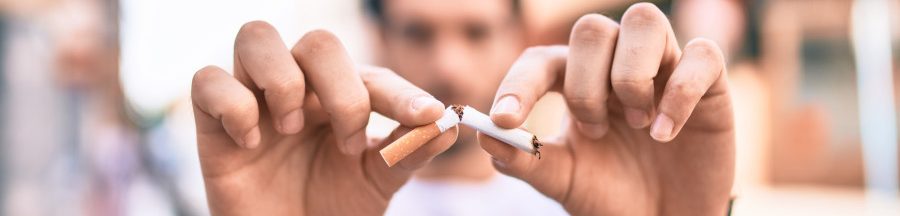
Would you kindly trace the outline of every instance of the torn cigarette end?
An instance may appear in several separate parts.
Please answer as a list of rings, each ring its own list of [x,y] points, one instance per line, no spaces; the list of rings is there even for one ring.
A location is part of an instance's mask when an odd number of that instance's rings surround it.
[[[392,167],[411,154],[428,142],[459,123],[460,119],[457,113],[451,108],[447,108],[444,112],[443,116],[435,122],[430,124],[417,127],[412,130],[391,143],[379,151],[382,157],[388,166]]]
[[[458,115],[458,117],[460,120],[460,122],[463,118],[464,111],[463,111],[465,106],[457,104],[454,104],[449,107]]]

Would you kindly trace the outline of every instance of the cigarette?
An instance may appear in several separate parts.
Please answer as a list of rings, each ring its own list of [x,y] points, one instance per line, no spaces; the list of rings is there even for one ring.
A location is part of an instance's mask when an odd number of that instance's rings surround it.
[[[535,135],[525,130],[517,128],[515,129],[507,129],[501,128],[494,124],[489,116],[474,109],[468,106],[454,105],[450,108],[454,109],[459,116],[461,124],[471,127],[482,133],[536,156],[540,159],[540,148],[542,145]]]
[[[417,127],[388,145],[379,152],[389,167],[393,166],[429,141],[436,137],[447,130],[457,125],[460,121],[460,116],[449,106],[444,112],[442,117],[435,122],[430,124]]]
[[[540,158],[541,157],[540,148],[542,145],[535,135],[523,129],[507,129],[501,128],[494,124],[489,116],[474,109],[468,106],[457,105],[453,105],[445,109],[442,117],[435,122],[427,125],[417,127],[399,138],[379,151],[383,159],[389,167],[393,166],[429,141],[436,137],[447,130],[461,123],[478,131]]]

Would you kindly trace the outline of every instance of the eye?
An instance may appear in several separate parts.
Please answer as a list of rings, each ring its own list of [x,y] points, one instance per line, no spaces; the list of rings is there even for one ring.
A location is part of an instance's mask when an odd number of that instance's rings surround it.
[[[417,24],[412,24],[402,27],[401,34],[404,39],[416,44],[421,45],[426,45],[430,43],[433,37],[433,30],[425,25]]]
[[[476,43],[480,43],[486,39],[488,35],[488,29],[486,26],[478,24],[471,24],[466,26],[465,30],[466,38],[467,38],[469,42]]]

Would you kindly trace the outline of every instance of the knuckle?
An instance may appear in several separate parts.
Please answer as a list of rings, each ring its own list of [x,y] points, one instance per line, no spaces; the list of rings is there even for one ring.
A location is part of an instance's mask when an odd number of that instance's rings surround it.
[[[360,71],[360,76],[364,82],[368,82],[374,80],[382,80],[392,78],[398,75],[393,71],[387,68],[375,66],[363,66]]]
[[[293,51],[298,53],[297,54],[304,52],[317,52],[321,50],[328,50],[337,48],[341,46],[340,41],[334,34],[326,30],[318,29],[307,33],[302,37]]]
[[[206,86],[195,90],[195,91],[192,95],[193,103],[205,112],[206,112],[216,119],[220,119],[225,116],[238,115],[245,113],[256,113],[256,106],[255,99],[250,95],[234,95],[227,93],[219,87]]]
[[[705,94],[704,90],[699,87],[699,86],[689,82],[683,81],[672,82],[668,87],[668,91],[670,91],[683,100],[699,98],[704,94]]]
[[[207,86],[209,82],[213,80],[215,76],[222,75],[220,74],[225,72],[220,68],[216,66],[210,65],[197,71],[194,75],[192,79],[192,89],[193,95],[197,95],[203,92],[202,90]]]
[[[685,52],[693,53],[698,56],[702,58],[712,60],[718,63],[723,61],[723,56],[722,52],[717,43],[709,39],[703,38],[697,38],[690,41],[685,47]]]
[[[596,109],[602,107],[605,102],[605,100],[601,98],[599,96],[597,97],[578,97],[568,98],[567,101],[568,105],[573,108],[580,109]]]
[[[652,77],[648,77],[641,75],[642,73],[637,66],[626,64],[616,65],[612,71],[610,76],[611,83],[614,87],[618,85],[619,86],[642,85],[652,85],[653,81]]]
[[[300,92],[304,91],[304,84],[302,80],[295,78],[285,78],[283,79],[275,79],[271,81],[268,85],[264,87],[264,91],[272,91],[279,94],[284,94],[292,92]]]
[[[653,80],[649,78],[644,78],[634,75],[634,73],[624,73],[626,74],[616,76],[611,80],[611,84],[614,90],[618,91],[631,92],[643,91],[648,86],[653,86]]]
[[[253,38],[257,38],[270,36],[274,33],[277,35],[275,28],[270,24],[264,21],[256,20],[258,21],[253,21],[245,23],[240,29],[238,35],[239,40],[246,37]]]
[[[230,94],[240,90],[234,88],[238,86],[228,84],[233,78],[220,68],[215,66],[207,66],[195,73],[192,81],[191,98],[193,103],[209,114],[218,119],[225,115],[231,115],[239,113],[246,113],[255,112],[256,104],[252,95],[243,93],[236,95]]]
[[[368,97],[347,97],[351,100],[340,101],[335,103],[334,111],[335,111],[337,115],[343,115],[352,116],[360,114],[368,114],[371,110],[369,99]]]
[[[614,21],[602,15],[596,14],[587,14],[589,15],[582,16],[575,24],[572,31],[573,38],[580,40],[595,41],[599,41],[606,40],[617,37],[618,33],[618,24]]]
[[[305,91],[305,87],[303,81],[298,79],[279,79],[271,83],[263,90],[267,100],[270,99],[283,103],[291,101],[296,101],[302,103],[303,99],[302,98]],[[298,96],[301,98],[294,98]],[[294,104],[292,103],[286,103],[289,104]],[[271,101],[268,103],[272,103]]]
[[[225,99],[221,105],[222,106],[212,106],[212,114],[219,118],[226,116],[243,114],[244,113],[255,113],[255,103],[243,103],[235,97],[230,98],[232,99]]]
[[[563,92],[565,96],[569,106],[573,107],[577,107],[588,108],[600,106],[604,104],[606,100],[605,94],[602,92],[595,89],[578,89],[567,87],[565,87]]]
[[[652,25],[658,24],[667,19],[660,9],[651,3],[644,3],[640,3],[630,6],[622,16],[622,25],[637,25],[641,26]]]

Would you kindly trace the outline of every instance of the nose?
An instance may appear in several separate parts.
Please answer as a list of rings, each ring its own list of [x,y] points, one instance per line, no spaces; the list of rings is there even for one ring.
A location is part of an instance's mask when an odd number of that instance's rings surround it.
[[[435,47],[434,60],[434,73],[442,78],[445,78],[453,80],[458,80],[467,76],[468,73],[472,73],[474,69],[473,66],[473,62],[468,58],[471,56],[468,52],[465,45],[457,41],[445,41],[444,42]]]

